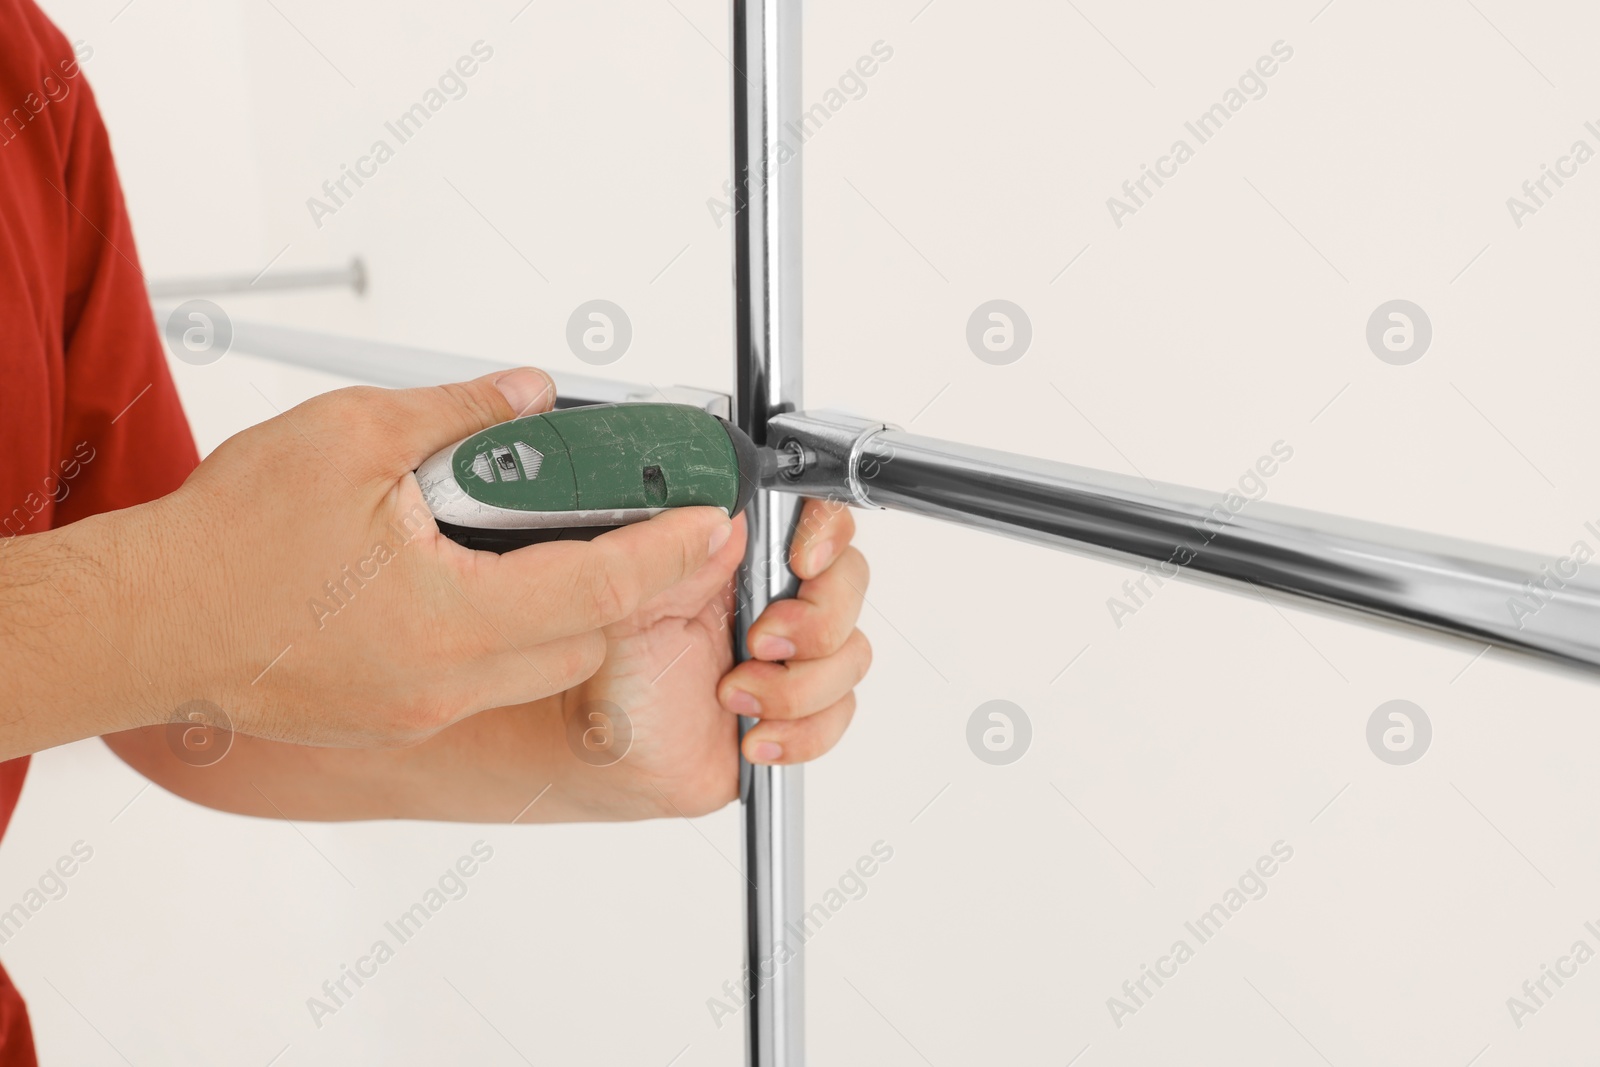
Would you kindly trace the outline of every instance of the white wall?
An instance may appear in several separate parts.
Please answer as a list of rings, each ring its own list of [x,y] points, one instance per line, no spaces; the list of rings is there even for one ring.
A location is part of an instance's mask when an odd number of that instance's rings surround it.
[[[1271,499],[1562,555],[1600,512],[1586,430],[1593,422],[1599,164],[1586,167],[1519,230],[1504,202],[1600,117],[1600,82],[1588,54],[1600,17],[1580,3],[1123,3],[814,3],[807,14],[807,95],[814,98],[881,39],[895,55],[808,147],[808,397],[958,439],[1221,490],[1281,439],[1295,454],[1270,483]],[[880,838],[895,856],[808,949],[813,1063],[1068,1062],[1090,1066],[1160,1062],[1468,1063],[1567,1063],[1592,1046],[1600,964],[1587,965],[1518,1029],[1505,1002],[1600,919],[1596,688],[1498,653],[1398,636],[1176,583],[1118,628],[1106,609],[1126,571],[888,513],[863,517],[861,539],[876,568],[866,625],[879,654],[852,735],[808,776],[808,882],[817,897]],[[231,314],[584,371],[562,339],[570,310],[596,296],[624,305],[636,330],[619,377],[717,386],[728,381],[730,235],[706,210],[729,170],[727,4],[708,0],[598,5],[555,0],[455,6],[392,2],[51,0],[51,14],[96,51],[86,67],[107,114],[150,276],[261,270],[368,260],[372,293],[221,299]],[[740,1063],[738,1026],[714,1027],[705,1003],[740,967],[737,815],[618,828],[294,827],[210,814],[158,793],[90,742],[40,756],[0,858],[0,905],[13,900],[80,838],[95,856],[2,953],[30,1002],[46,1063]],[[480,837],[496,849],[470,890],[319,1030],[304,1001]],[[173,366],[203,449],[283,406],[339,383],[232,355],[209,367]],[[316,229],[304,203],[479,38],[495,58],[348,206]],[[1105,202],[1280,39],[1294,57],[1144,208],[1115,227]],[[1119,1029],[1106,1003],[1278,840],[1295,850],[1269,886]],[[980,363],[963,339],[971,310],[997,296],[1024,306],[1036,330],[1031,352],[1009,367]],[[1410,367],[1380,363],[1363,338],[1372,309],[1396,297],[1424,306],[1436,329],[1431,351]],[[1436,734],[1420,763],[1389,767],[1366,747],[1367,718],[1394,697],[1425,707]],[[989,767],[966,748],[968,715],[997,697],[1025,707],[1035,735],[1020,763]]]

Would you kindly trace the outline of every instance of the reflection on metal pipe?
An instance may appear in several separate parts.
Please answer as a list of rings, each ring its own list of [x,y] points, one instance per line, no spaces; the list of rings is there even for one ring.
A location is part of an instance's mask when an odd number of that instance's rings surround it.
[[[289,271],[272,274],[264,271],[257,274],[220,275],[151,280],[147,286],[151,299],[175,299],[231,293],[254,293],[325,288],[349,288],[358,296],[366,294],[368,276],[364,262],[357,256],[345,267],[316,270]]]
[[[782,146],[785,125],[800,118],[801,0],[733,0],[733,48],[736,358],[734,421],[760,445],[768,443],[768,420],[799,405],[801,382],[801,167]],[[747,881],[745,965],[752,998],[746,1013],[746,1062],[752,1067],[799,1067],[803,1062],[803,958],[790,953],[803,951],[789,930],[799,928],[803,907],[802,767],[754,767],[741,760],[744,867]],[[772,600],[794,595],[798,584],[786,563],[798,515],[798,502],[791,497],[759,490],[746,512],[750,541],[739,575],[736,656],[746,660],[748,627]],[[741,719],[741,735],[754,724]]]
[[[1156,565],[1159,577],[1186,576],[1277,593],[1535,655],[1570,666],[1600,670],[1600,587],[1573,567],[1565,574],[1552,558],[1263,502],[1246,502],[1232,508],[1222,495],[909,434],[872,421],[824,413],[798,413],[773,420],[776,442],[796,441],[814,458],[783,486],[795,492],[828,496],[866,506],[914,512],[1041,544],[1121,562]]]

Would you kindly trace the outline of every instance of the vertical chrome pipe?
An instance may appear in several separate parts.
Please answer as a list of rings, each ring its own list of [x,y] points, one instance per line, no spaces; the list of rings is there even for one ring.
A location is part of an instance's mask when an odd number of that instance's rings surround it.
[[[801,0],[732,0],[733,55],[736,354],[734,421],[759,444],[767,444],[769,419],[800,405],[802,344],[801,172],[798,143],[789,131],[800,119]],[[803,963],[794,934],[803,912],[803,784],[801,767],[757,767],[740,760],[744,867],[747,881],[745,965],[750,998],[746,1013],[746,1063],[752,1067],[800,1067],[804,1060]],[[786,563],[798,516],[798,500],[762,490],[747,508],[749,547],[739,574],[736,657],[748,659],[748,627],[771,601],[794,595],[798,583]],[[754,723],[743,719],[741,735]]]

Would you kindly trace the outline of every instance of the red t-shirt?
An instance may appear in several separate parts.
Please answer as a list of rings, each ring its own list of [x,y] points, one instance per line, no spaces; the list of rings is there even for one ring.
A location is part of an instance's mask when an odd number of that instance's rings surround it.
[[[92,48],[72,45],[30,0],[0,0],[0,109],[0,159],[0,539],[58,527],[89,515],[131,506],[172,492],[197,464],[197,455],[158,338],[106,132],[79,63],[92,60]],[[34,1067],[35,1054],[22,997],[0,970],[0,1065]],[[0,834],[14,810],[28,762],[26,757],[0,764]]]

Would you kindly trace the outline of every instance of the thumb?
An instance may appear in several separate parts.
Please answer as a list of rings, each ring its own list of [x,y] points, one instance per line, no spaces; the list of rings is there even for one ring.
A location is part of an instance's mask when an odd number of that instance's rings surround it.
[[[408,470],[415,468],[434,453],[479,431],[508,420],[553,409],[556,391],[551,377],[536,368],[517,368],[498,372],[466,382],[395,391],[388,396]]]

